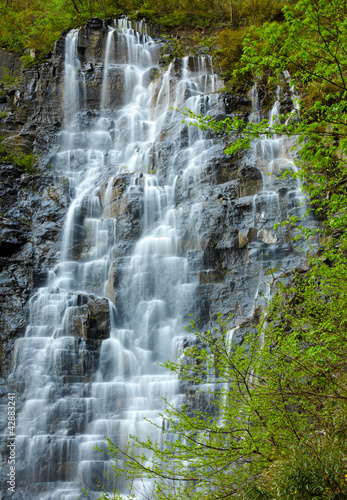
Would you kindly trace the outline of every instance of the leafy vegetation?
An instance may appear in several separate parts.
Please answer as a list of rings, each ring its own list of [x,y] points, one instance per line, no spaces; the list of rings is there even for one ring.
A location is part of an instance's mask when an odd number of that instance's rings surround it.
[[[248,337],[243,345],[234,346],[232,335],[221,318],[215,331],[199,332],[192,323],[192,331],[196,337],[196,344],[185,350],[183,363],[167,363],[168,368],[176,372],[182,380],[189,383],[190,391],[199,384],[200,400],[209,398],[213,412],[192,411],[190,403],[181,409],[171,407],[164,415],[166,433],[169,438],[164,448],[148,439],[144,444],[135,438],[124,453],[110,443],[110,450],[118,460],[121,454],[126,457],[127,476],[131,483],[135,478],[146,477],[157,479],[152,498],[165,499],[232,498],[252,499],[315,498],[342,500],[347,494],[346,469],[346,454],[347,378],[343,376],[347,346],[346,334],[341,334],[340,323],[346,324],[346,285],[341,286],[341,271],[346,278],[346,261],[332,269],[324,263],[316,263],[307,277],[297,277],[289,287],[279,282],[278,291],[271,305],[266,323],[262,321],[257,335]],[[152,458],[136,454],[143,447],[152,453]],[[208,387],[213,381],[218,388],[217,395]],[[324,294],[320,293],[324,282]],[[293,307],[295,302],[301,307]]]
[[[8,146],[4,141],[0,141],[0,161],[4,162],[8,162],[18,166],[20,168],[26,173],[31,174],[37,173],[38,156],[30,153],[26,153],[19,151],[14,150],[13,147]]]
[[[7,68],[1,68],[3,73],[0,79],[0,88],[7,87],[15,87],[18,85],[19,81],[19,77],[17,77],[11,74]]]
[[[126,14],[132,18],[144,18],[148,21],[172,28],[185,28],[203,30],[207,28],[212,33],[227,28],[227,34],[217,41],[222,63],[228,70],[228,65],[225,56],[228,51],[228,37],[232,30],[241,30],[236,37],[240,38],[240,33],[245,33],[244,28],[253,24],[260,25],[265,19],[269,20],[280,18],[284,0],[190,0],[116,0],[32,0],[0,0],[0,46],[11,50],[21,52],[26,51],[22,60],[28,65],[34,60],[43,56],[53,48],[54,43],[65,29],[78,27],[92,17],[108,18]]]
[[[10,1],[0,0],[0,46],[11,50],[20,52],[27,51],[25,60],[30,62],[30,49],[32,56],[42,56],[53,48],[54,43],[65,29],[77,27],[84,23],[89,18],[100,15],[104,17],[110,14],[119,13],[115,5],[107,1],[51,0],[46,1],[40,0],[14,0]]]

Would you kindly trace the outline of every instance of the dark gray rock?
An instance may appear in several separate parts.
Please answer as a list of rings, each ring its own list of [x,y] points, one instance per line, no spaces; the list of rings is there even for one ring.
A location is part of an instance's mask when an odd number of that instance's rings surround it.
[[[243,94],[235,94],[223,93],[223,100],[226,114],[229,115],[236,112],[243,112],[250,113],[252,105],[251,99],[247,96]]]
[[[60,248],[59,242],[62,224],[68,202],[67,187],[51,174],[43,172],[39,175],[23,174],[22,169],[15,165],[0,162],[0,212],[0,319],[2,350],[1,372],[2,376],[7,375],[12,368],[12,351],[15,338],[24,334],[28,315],[28,301],[34,290],[45,282],[47,277],[47,271],[57,260]]]
[[[20,54],[14,52],[10,52],[4,49],[0,49],[0,79],[7,76],[19,77],[21,72],[21,65]]]
[[[89,29],[96,30],[100,30],[102,29],[104,25],[104,21],[96,17],[93,18],[88,20],[86,24],[86,25]]]

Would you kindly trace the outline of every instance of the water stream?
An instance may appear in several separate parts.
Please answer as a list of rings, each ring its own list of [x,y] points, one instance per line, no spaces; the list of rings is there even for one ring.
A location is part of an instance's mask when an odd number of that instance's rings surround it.
[[[119,19],[106,34],[99,110],[86,110],[86,75],[77,53],[78,31],[72,31],[66,36],[65,67],[64,130],[61,134],[60,149],[55,158],[56,168],[63,171],[69,182],[72,201],[64,225],[60,263],[50,271],[49,282],[32,297],[30,303],[30,321],[24,338],[17,340],[14,372],[17,388],[24,393],[25,404],[18,418],[17,450],[21,461],[21,487],[26,499],[71,500],[81,496],[81,486],[86,487],[93,499],[98,497],[98,482],[105,486],[106,471],[112,475],[109,458],[94,447],[106,448],[106,436],[124,448],[130,434],[160,442],[162,438],[160,412],[164,407],[162,396],[175,403],[180,396],[178,379],[157,363],[176,359],[187,335],[184,328],[190,321],[190,314],[199,314],[198,298],[201,283],[197,267],[203,259],[205,244],[203,239],[204,209],[213,191],[202,188],[215,151],[221,151],[223,144],[195,127],[188,127],[170,107],[187,107],[198,113],[217,115],[224,110],[220,96],[214,92],[221,86],[208,56],[188,57],[170,64],[157,79],[159,47],[147,33],[145,25],[140,23],[133,29],[127,20]],[[248,224],[242,229],[257,255],[278,253],[278,237],[271,229],[281,210],[278,181],[266,176],[291,162],[283,155],[283,139],[259,140],[256,165],[263,174],[263,187],[248,201],[241,197],[240,207],[249,206]],[[265,285],[259,285],[263,277],[260,272],[247,292],[252,297],[244,307],[243,316],[251,315]],[[288,195],[295,211],[300,200],[300,186],[295,186]],[[257,91],[253,89],[253,120],[259,112]],[[115,89],[112,84],[115,75],[122,75],[123,89]],[[189,228],[191,243],[185,247],[184,236]],[[271,116],[278,116],[279,106],[275,104]],[[250,238],[250,228],[256,228],[254,239]],[[149,424],[144,417],[157,423],[159,428]],[[207,263],[204,272],[209,275]]]
[[[179,255],[175,208],[175,165],[178,154],[181,162],[194,170],[197,162],[212,145],[198,130],[189,131],[184,154],[175,144],[166,180],[163,184],[149,167],[151,158],[155,153],[155,142],[169,122],[171,128],[184,128],[168,106],[184,104],[199,112],[205,112],[219,101],[214,96],[206,97],[216,86],[217,77],[213,75],[211,63],[204,58],[198,61],[198,69],[189,70],[189,58],[183,60],[181,78],[174,78],[172,65],[164,72],[159,85],[151,82],[148,71],[157,65],[158,47],[144,31],[134,31],[126,20],[119,20],[107,33],[99,112],[91,121],[87,131],[81,128],[81,118],[85,97],[85,76],[77,54],[78,31],[71,31],[66,38],[65,61],[65,128],[61,136],[61,148],[56,157],[56,168],[64,170],[69,181],[72,200],[65,222],[60,263],[50,273],[49,283],[30,300],[30,323],[25,336],[16,345],[16,380],[25,392],[25,406],[19,417],[17,447],[25,465],[23,473],[31,493],[47,500],[73,500],[84,485],[89,491],[98,490],[97,481],[105,485],[106,470],[111,473],[110,464],[95,447],[106,448],[106,435],[124,448],[130,434],[159,441],[162,432],[144,420],[144,416],[160,424],[158,413],[164,407],[162,396],[172,400],[178,392],[177,378],[158,365],[158,361],[176,358],[193,300],[194,288],[187,275],[187,259]],[[143,211],[140,237],[124,261],[115,305],[111,269],[117,242],[117,224],[114,183],[124,174],[130,181],[125,188],[128,196],[142,189]],[[116,110],[110,109],[113,89],[109,84],[109,75],[116,71],[124,76],[123,106]],[[91,329],[93,313],[104,320],[105,331]],[[91,355],[90,351],[104,336],[99,355]],[[115,60],[115,42],[122,53],[122,60]],[[90,380],[89,374],[94,365],[95,376]],[[100,186],[104,181],[104,193],[101,197]],[[105,185],[105,171],[110,178]]]

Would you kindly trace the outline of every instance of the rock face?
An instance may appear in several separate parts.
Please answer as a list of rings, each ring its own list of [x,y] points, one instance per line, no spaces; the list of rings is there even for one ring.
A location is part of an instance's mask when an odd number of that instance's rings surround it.
[[[15,53],[7,51],[3,49],[0,49],[0,79],[6,78],[6,76],[19,77],[21,72],[21,63],[19,55]]]
[[[80,495],[82,485],[97,499],[97,479],[102,483],[111,463],[95,446],[104,447],[107,436],[123,447],[129,434],[160,440],[162,397],[182,399],[185,389],[195,405],[208,405],[208,401],[196,400],[194,387],[179,387],[179,382],[156,363],[176,358],[183,347],[193,340],[185,330],[193,313],[201,329],[214,327],[217,312],[234,315],[231,325],[234,342],[242,342],[244,331],[254,328],[271,293],[266,272],[270,267],[295,268],[302,254],[294,248],[289,230],[273,229],[274,224],[303,211],[304,201],[297,181],[281,179],[283,169],[292,167],[291,143],[281,138],[259,140],[250,151],[227,157],[223,152],[227,142],[235,138],[212,132],[202,133],[170,108],[187,106],[197,113],[211,114],[218,119],[236,114],[257,122],[263,116],[256,89],[248,96],[230,96],[218,91],[222,86],[209,57],[190,57],[174,61],[164,69],[160,59],[161,42],[149,38],[145,25],[139,23],[132,29],[126,20],[103,22],[94,18],[78,31],[72,31],[58,41],[50,61],[24,71],[19,90],[6,96],[7,117],[1,123],[7,144],[25,151],[40,151],[41,159],[37,172],[29,173],[7,162],[0,163],[1,177],[0,263],[1,353],[2,432],[7,440],[7,392],[17,393],[17,483],[15,495],[5,492],[3,498],[23,499],[68,500]],[[7,491],[7,446],[3,447],[2,491]],[[159,425],[156,430],[142,422],[142,417],[151,418]],[[280,112],[279,101],[273,106],[272,115]]]
[[[1,209],[0,232],[0,309],[1,336],[3,356],[1,362],[1,375],[6,377],[13,370],[13,348],[14,340],[24,334],[28,318],[28,301],[34,289],[43,285],[47,281],[48,270],[55,262],[60,251],[59,238],[63,220],[69,203],[67,185],[57,183],[57,178],[48,172],[32,175],[21,173],[20,169],[14,165],[3,162],[0,165],[1,182],[0,187],[0,205]]]

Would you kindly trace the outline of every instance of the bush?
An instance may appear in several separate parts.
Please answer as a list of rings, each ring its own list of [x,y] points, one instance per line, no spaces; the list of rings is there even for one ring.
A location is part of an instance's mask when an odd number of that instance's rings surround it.
[[[12,163],[22,169],[25,173],[32,174],[37,174],[37,165],[39,158],[38,156],[30,153],[25,153],[18,151],[13,151],[13,149],[1,142],[0,147],[0,161]]]

